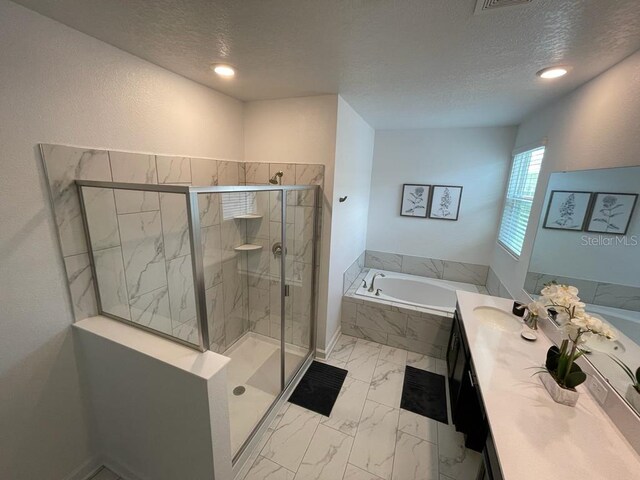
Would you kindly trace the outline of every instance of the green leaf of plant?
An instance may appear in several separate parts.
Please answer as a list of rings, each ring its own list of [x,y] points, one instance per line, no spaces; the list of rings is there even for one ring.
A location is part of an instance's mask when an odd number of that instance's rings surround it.
[[[581,384],[585,381],[587,377],[585,373],[581,371],[573,371],[567,375],[565,379],[565,386],[569,388],[574,388]]]

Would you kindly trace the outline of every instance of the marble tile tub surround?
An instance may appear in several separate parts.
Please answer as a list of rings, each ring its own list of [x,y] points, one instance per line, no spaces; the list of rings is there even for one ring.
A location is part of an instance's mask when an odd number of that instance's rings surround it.
[[[341,319],[341,332],[345,334],[397,348],[431,356],[435,358],[445,358],[448,341],[453,321],[451,316],[438,315],[424,309],[356,296],[353,288],[343,297]]]
[[[489,267],[485,265],[481,265],[422,257],[392,253],[367,250],[365,254],[365,267],[427,277],[474,284],[483,286],[486,284]]]
[[[489,294],[495,296],[510,299],[514,298],[498,277],[491,267],[490,267],[488,272],[486,284],[486,288]]]
[[[347,292],[354,282],[360,275],[365,267],[365,256],[366,252],[362,252],[362,253],[343,274],[343,295]]]
[[[119,192],[102,189],[93,199],[97,217],[105,220],[93,224],[92,248],[104,250],[104,259],[111,253],[114,262],[104,274],[117,283],[110,290],[110,304],[122,316],[187,340],[193,340],[197,334],[195,316],[184,292],[194,287],[186,280],[185,271],[189,249],[179,205],[170,195],[153,192]],[[245,162],[123,152],[47,144],[41,144],[41,148],[75,319],[79,320],[98,314],[89,257],[74,179],[158,184],[169,183],[200,185],[243,185],[247,183]],[[210,326],[213,316],[232,311],[248,312],[248,293],[238,272],[247,272],[247,253],[231,254],[225,242],[243,238],[248,234],[244,221],[224,221],[222,203],[217,195],[201,195],[200,202],[204,255],[209,264],[205,265],[207,286],[207,301]],[[324,171],[321,165],[278,165],[251,163],[250,184],[266,184],[269,178],[258,174],[277,168],[286,171],[282,183],[321,183]],[[241,324],[223,325],[215,324],[212,329],[213,349],[218,352],[249,328],[248,313],[234,316]],[[145,248],[134,256],[132,246],[136,243]],[[224,289],[223,272],[230,278],[231,285]],[[301,196],[290,203],[307,202],[308,198]],[[119,263],[113,252],[119,253],[122,259]],[[185,280],[182,290],[178,290],[181,280]],[[142,266],[145,262],[151,268],[147,270]],[[125,238],[118,238],[118,229]],[[177,320],[167,318],[174,314]]]
[[[627,310],[640,311],[640,287],[600,282],[535,272],[528,272],[525,281],[524,289],[530,293],[539,294],[545,284],[554,280],[560,283],[572,285],[579,289],[581,298],[585,303],[618,308]]]

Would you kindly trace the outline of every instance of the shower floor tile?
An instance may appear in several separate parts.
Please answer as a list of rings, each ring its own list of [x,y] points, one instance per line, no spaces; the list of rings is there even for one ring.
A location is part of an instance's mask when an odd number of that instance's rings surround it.
[[[227,383],[228,389],[231,446],[232,454],[235,454],[267,411],[279,393],[281,372],[280,367],[280,342],[250,332],[238,340],[225,354],[230,358]],[[303,354],[293,346],[290,351],[285,351],[285,375],[290,375],[303,359]],[[236,387],[244,387],[244,393],[236,396],[233,392]]]

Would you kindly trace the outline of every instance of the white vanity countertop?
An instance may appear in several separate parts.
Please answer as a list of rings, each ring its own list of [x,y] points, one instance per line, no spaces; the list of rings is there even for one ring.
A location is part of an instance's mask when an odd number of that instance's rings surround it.
[[[481,323],[475,319],[474,309],[479,306],[491,306],[510,312],[513,304],[512,300],[473,293],[458,291],[457,296],[465,332],[502,471],[505,480],[538,480],[560,478],[564,480],[628,480],[639,477],[640,458],[604,412],[582,385],[578,388],[581,394],[576,407],[568,407],[555,403],[548,394],[532,369],[543,364],[548,349],[553,343],[539,330],[537,342],[527,342],[517,333],[504,332]]]

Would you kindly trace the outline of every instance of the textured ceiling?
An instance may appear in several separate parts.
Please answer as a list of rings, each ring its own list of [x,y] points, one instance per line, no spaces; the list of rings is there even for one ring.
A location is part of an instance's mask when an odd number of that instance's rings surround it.
[[[474,15],[475,0],[57,0],[16,0],[20,4],[177,73],[242,100],[268,99],[339,92],[375,128],[403,128],[506,125],[518,123],[526,114],[588,80],[640,48],[640,2],[636,0],[535,0],[528,5],[506,7]],[[554,82],[544,82],[533,75],[539,68],[559,63],[571,65],[570,75]],[[227,61],[237,66],[238,74],[233,80],[217,79],[208,67],[215,61]]]

